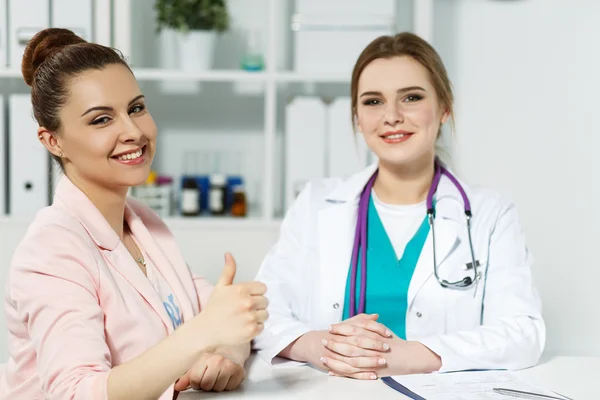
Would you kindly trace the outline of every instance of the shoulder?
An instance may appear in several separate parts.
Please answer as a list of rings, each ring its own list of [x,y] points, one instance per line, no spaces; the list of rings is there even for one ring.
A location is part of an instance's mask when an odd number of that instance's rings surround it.
[[[517,219],[518,217],[515,201],[504,193],[494,188],[480,184],[470,184],[459,178],[459,182],[464,189],[471,206],[474,223],[478,222],[490,226],[494,226],[502,219],[507,217]],[[461,208],[463,206],[462,201],[460,201]]]
[[[98,251],[92,238],[75,218],[63,210],[55,207],[47,207],[38,212],[12,255],[8,277],[9,290],[15,287],[28,287],[28,282],[32,276],[44,276],[64,280],[75,281],[92,291],[98,280],[98,261],[93,252]]]

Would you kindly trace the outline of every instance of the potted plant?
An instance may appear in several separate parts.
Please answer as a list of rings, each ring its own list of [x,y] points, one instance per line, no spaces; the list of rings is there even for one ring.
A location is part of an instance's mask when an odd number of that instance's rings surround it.
[[[201,70],[210,69],[213,64],[216,35],[228,29],[230,20],[225,0],[156,0],[155,7],[157,14],[157,23],[159,31],[165,28],[177,33],[181,67],[186,70]]]

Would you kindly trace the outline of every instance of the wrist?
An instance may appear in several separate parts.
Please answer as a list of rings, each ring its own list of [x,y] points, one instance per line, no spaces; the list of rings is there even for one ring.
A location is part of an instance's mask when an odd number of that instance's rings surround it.
[[[313,349],[315,340],[320,343],[322,338],[329,332],[323,331],[309,331],[302,335],[280,352],[280,356],[299,362],[310,362],[310,354]]]
[[[206,317],[201,313],[194,317],[188,324],[185,324],[175,331],[176,335],[178,333],[190,344],[191,350],[195,355],[199,356],[203,353],[212,352],[222,345],[218,339],[218,335],[214,335],[213,329],[206,319]],[[198,332],[204,333],[198,336]]]
[[[242,346],[233,347],[221,346],[216,348],[214,351],[215,354],[219,354],[243,366],[247,360],[249,351],[245,351],[245,347],[250,345],[240,345]]]
[[[429,348],[420,342],[416,341],[407,342],[411,347],[410,353],[414,362],[410,362],[411,366],[409,373],[429,373],[437,371],[442,367],[441,357]]]

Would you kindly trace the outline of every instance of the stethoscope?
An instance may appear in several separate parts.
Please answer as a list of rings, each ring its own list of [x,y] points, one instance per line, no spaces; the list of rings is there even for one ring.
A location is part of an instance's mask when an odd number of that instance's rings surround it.
[[[428,221],[432,235],[434,274],[440,285],[444,288],[463,290],[468,288],[479,280],[479,273],[477,269],[471,235],[471,225],[470,221],[472,217],[471,206],[465,191],[456,178],[436,160],[434,176],[426,200]],[[433,205],[433,196],[436,191],[442,175],[446,175],[456,188],[463,199],[470,250],[474,277],[466,276],[460,281],[450,282],[439,277],[436,256],[435,231],[434,227],[435,213]],[[367,225],[367,220],[370,197],[372,188],[378,174],[377,170],[367,183],[360,196],[355,236],[351,263],[350,300],[349,317],[356,315],[355,299],[359,248],[361,253],[361,283],[358,314],[365,312],[366,283]]]

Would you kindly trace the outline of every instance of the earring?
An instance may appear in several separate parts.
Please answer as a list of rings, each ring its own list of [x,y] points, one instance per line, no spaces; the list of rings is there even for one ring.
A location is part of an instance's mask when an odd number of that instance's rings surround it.
[[[59,157],[63,157],[64,155],[62,151],[59,156]]]

